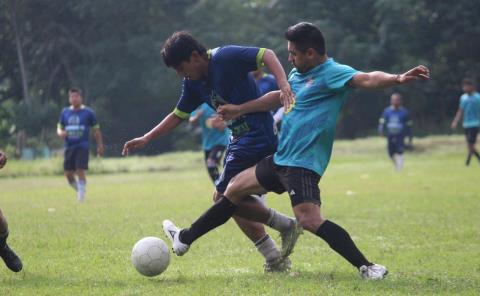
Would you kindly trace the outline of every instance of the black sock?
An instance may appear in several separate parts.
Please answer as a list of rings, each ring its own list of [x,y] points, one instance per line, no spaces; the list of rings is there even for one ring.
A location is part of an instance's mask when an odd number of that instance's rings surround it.
[[[219,176],[219,172],[217,167],[216,166],[214,167],[207,167],[208,172],[210,177],[214,183],[218,178]]]
[[[477,150],[473,150],[475,151],[473,152],[475,156],[476,156],[479,161],[480,161],[480,155]]]
[[[0,234],[0,250],[4,250],[3,249],[6,245],[6,241],[9,233],[8,231],[4,232],[6,233]]]
[[[237,206],[234,204],[224,196],[223,196],[209,209],[192,224],[190,228],[184,229],[181,232],[179,236],[181,242],[190,245],[197,239],[211,230],[223,224],[231,218],[236,210]]]
[[[469,166],[471,160],[472,154],[473,153],[469,152],[466,160],[466,165]]]
[[[327,220],[320,226],[316,232],[316,235],[325,240],[329,245],[329,246],[353,265],[358,268],[364,265],[373,265],[364,256],[358,249],[348,233],[344,229],[338,225],[334,223]]]

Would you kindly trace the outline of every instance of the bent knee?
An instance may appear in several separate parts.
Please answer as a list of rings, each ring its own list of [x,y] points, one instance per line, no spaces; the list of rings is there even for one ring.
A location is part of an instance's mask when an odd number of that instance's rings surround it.
[[[313,233],[315,233],[322,223],[323,224],[325,221],[325,219],[318,217],[307,215],[302,215],[298,217],[297,218],[297,219],[299,223],[304,229]]]

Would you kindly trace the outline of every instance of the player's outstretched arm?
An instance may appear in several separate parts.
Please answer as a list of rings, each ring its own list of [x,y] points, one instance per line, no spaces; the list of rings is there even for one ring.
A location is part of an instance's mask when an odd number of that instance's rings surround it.
[[[102,134],[99,128],[96,128],[94,131],[94,136],[96,141],[97,147],[97,156],[102,156],[104,152],[104,147]]]
[[[387,88],[399,84],[406,84],[414,81],[421,80],[428,80],[430,77],[430,72],[428,68],[422,65],[420,65],[402,74],[391,74],[379,71],[377,71],[366,73],[359,73],[353,76],[350,82],[350,85],[356,88],[374,89],[378,89]]]
[[[281,91],[272,91],[255,100],[252,100],[240,105],[235,105],[231,104],[223,105],[218,107],[217,112],[222,120],[230,120],[241,116],[245,114],[257,112],[263,112],[278,109],[282,104],[280,101]]]
[[[183,119],[179,117],[173,112],[172,112],[163,119],[160,123],[147,133],[144,136],[133,139],[125,143],[122,151],[122,155],[125,156],[129,154],[130,150],[134,149],[138,149],[144,147],[147,143],[156,138],[164,135],[179,125],[183,120]]]
[[[458,123],[460,120],[463,114],[463,111],[460,107],[457,111],[455,116],[451,124],[451,128],[454,129],[457,127]]]
[[[263,56],[263,60],[264,64],[268,67],[269,71],[275,76],[278,86],[281,92],[280,99],[286,110],[290,110],[291,104],[292,106],[295,100],[295,96],[291,90],[290,86],[287,79],[285,72],[280,62],[275,54],[272,50],[267,49]]]

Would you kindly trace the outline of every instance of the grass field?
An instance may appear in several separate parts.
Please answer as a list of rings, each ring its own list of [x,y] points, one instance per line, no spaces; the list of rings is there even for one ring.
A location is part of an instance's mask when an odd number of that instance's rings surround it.
[[[321,240],[310,234],[303,234],[292,256],[293,268],[290,274],[264,275],[262,267],[263,261],[252,245],[231,221],[196,242],[184,257],[173,257],[166,273],[154,278],[141,277],[130,264],[130,252],[134,243],[142,237],[152,235],[164,238],[161,229],[162,220],[168,218],[185,227],[211,204],[212,186],[203,167],[201,152],[188,152],[164,155],[153,158],[140,158],[93,160],[86,203],[78,205],[72,191],[59,173],[60,160],[25,162],[11,162],[0,173],[0,206],[9,220],[11,235],[8,242],[21,256],[24,262],[24,271],[16,275],[0,265],[0,295],[345,295],[478,295],[480,288],[480,167],[475,160],[469,168],[464,166],[464,148],[463,137],[426,138],[417,142],[417,152],[406,155],[406,168],[397,174],[384,151],[385,143],[380,139],[337,142],[331,164],[321,182],[323,214],[347,229],[370,260],[386,265],[390,271],[388,278],[379,282],[367,282],[360,279],[355,269],[335,253]],[[288,197],[271,194],[268,198],[269,205],[291,215]]]

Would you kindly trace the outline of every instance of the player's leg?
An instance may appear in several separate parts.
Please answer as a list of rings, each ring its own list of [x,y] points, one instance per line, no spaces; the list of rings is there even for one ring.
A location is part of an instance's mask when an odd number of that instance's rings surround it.
[[[8,245],[6,242],[9,234],[8,228],[8,224],[0,208],[0,256],[3,260],[9,269],[15,272],[19,272],[23,266],[21,261],[19,257],[15,253]]]
[[[66,148],[64,154],[64,174],[70,186],[76,191],[78,190],[77,181],[75,177],[75,150],[71,148]]]
[[[86,172],[88,169],[89,153],[89,149],[79,148],[78,150],[77,148],[75,162],[76,173],[78,177],[78,182],[77,201],[82,202],[83,202],[85,198],[87,181],[86,178]]]
[[[390,158],[393,162],[395,165],[395,157],[394,159],[395,153],[395,142],[393,137],[392,136],[388,136],[387,139],[387,151]]]
[[[480,162],[480,155],[476,149],[475,147],[479,130],[478,126],[473,128],[471,128],[471,133],[470,146],[472,147],[468,147],[471,149],[471,153],[477,157],[477,161],[478,159]]]
[[[320,191],[318,185],[321,176],[312,171],[300,168],[290,167],[284,167],[279,173],[282,182],[287,190],[290,197],[294,213],[300,224],[305,229],[326,241],[331,248],[360,270],[363,277],[376,279],[383,278],[387,271],[383,266],[376,265],[367,260],[363,254],[358,249],[348,233],[348,232],[338,225],[324,218],[321,213],[320,208],[321,203],[320,198]]]
[[[467,145],[467,157],[465,162],[466,166],[469,166],[470,164],[471,158],[474,153],[473,136],[473,132],[472,128],[466,128],[464,129]]]
[[[213,182],[214,182],[218,179],[219,175],[219,169],[220,163],[226,146],[222,146],[219,145],[215,146],[210,150],[209,149],[206,159],[206,165],[209,175]]]
[[[403,135],[398,135],[396,141],[395,148],[395,166],[397,171],[399,171],[403,169],[404,163],[404,159],[403,155],[404,151],[404,139]]]

